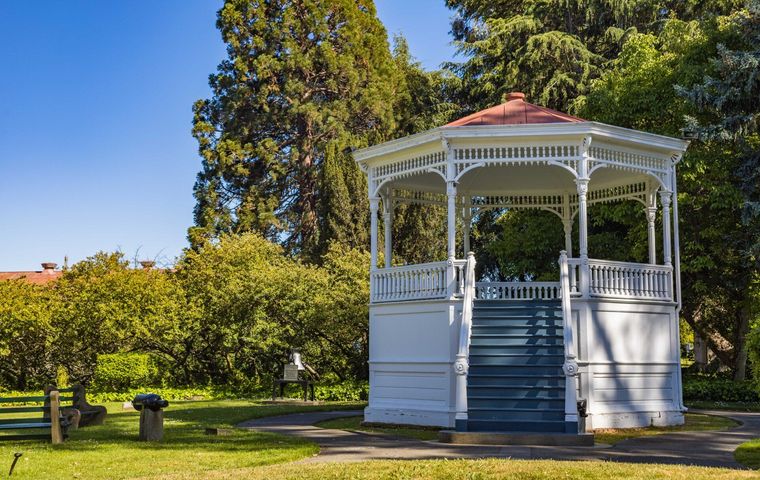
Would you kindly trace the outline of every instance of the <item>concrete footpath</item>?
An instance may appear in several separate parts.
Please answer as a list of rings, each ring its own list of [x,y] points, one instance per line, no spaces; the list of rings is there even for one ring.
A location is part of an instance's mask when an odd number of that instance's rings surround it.
[[[320,446],[320,455],[304,460],[308,462],[350,462],[383,459],[494,458],[579,460],[601,460],[622,462],[676,464],[732,468],[740,469],[744,468],[733,459],[733,452],[738,445],[753,438],[760,438],[760,413],[701,411],[691,412],[725,416],[741,422],[741,426],[722,431],[686,432],[670,433],[624,440],[613,446],[573,447],[505,446],[456,445],[377,434],[353,432],[315,427],[316,423],[329,419],[362,415],[361,411],[315,412],[263,418],[240,423],[238,427],[296,436],[313,441]]]

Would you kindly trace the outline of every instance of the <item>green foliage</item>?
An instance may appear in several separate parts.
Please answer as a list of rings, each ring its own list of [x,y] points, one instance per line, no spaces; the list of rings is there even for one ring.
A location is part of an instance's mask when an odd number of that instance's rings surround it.
[[[324,384],[318,384],[315,388],[315,398],[320,401],[367,401],[369,397],[369,386],[368,382],[345,381],[341,383],[328,385]]]
[[[123,392],[141,386],[156,386],[160,373],[155,361],[151,355],[143,353],[116,353],[112,354],[98,354],[92,385],[93,389],[100,392]]]
[[[486,246],[490,255],[497,259],[500,276],[505,279],[540,281],[555,280],[559,274],[558,259],[559,253],[564,247],[564,236],[562,223],[557,216],[547,212],[510,210],[498,219],[498,226],[502,228],[498,233],[498,237]]]
[[[159,395],[164,399],[171,401],[180,401],[217,400],[235,398],[238,396],[219,388],[203,387],[188,387],[176,388],[158,387],[150,385],[132,385],[130,388],[121,390],[87,392],[87,399],[90,404],[98,404],[114,402],[123,402],[132,401],[137,394],[154,393]]]
[[[684,376],[683,381],[683,397],[685,401],[710,401],[733,402],[756,402],[760,401],[760,393],[755,382],[749,381],[737,381],[725,378],[717,377],[695,376]]]
[[[42,287],[30,284],[22,280],[0,281],[0,384],[15,389],[41,388],[56,377],[56,370],[52,360],[54,331],[51,325],[50,316],[52,301],[49,291]]]
[[[64,366],[73,381],[89,383],[93,376],[97,355],[129,351],[151,351],[172,360],[182,360],[183,349],[181,340],[192,333],[193,310],[186,304],[184,292],[171,273],[155,270],[131,269],[121,253],[105,253],[101,252],[73,266],[49,289],[56,305],[51,311],[51,325],[55,347],[54,363]]]

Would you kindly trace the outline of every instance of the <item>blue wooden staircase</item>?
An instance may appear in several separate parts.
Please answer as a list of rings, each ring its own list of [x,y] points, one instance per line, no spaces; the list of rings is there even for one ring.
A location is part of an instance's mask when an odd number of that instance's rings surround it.
[[[467,386],[468,418],[466,425],[457,424],[458,431],[481,432],[572,433],[577,433],[577,422],[565,423],[565,378],[562,368],[564,356],[561,300],[474,300],[469,356],[469,369]]]

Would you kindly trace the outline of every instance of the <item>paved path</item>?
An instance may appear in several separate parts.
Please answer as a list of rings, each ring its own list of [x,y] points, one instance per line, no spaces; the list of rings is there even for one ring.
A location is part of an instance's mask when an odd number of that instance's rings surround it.
[[[361,415],[362,411],[338,411],[295,414],[265,418],[244,422],[238,427],[298,436],[316,442],[320,447],[320,455],[304,460],[310,462],[342,462],[384,459],[482,458],[556,459],[565,460],[604,460],[624,462],[678,464],[736,468],[744,468],[733,459],[733,451],[740,444],[752,438],[760,438],[760,413],[698,411],[694,412],[726,416],[739,421],[742,425],[730,430],[715,432],[678,432],[638,438],[622,441],[614,446],[574,447],[494,446],[457,445],[372,434],[317,428],[313,424],[329,419]]]

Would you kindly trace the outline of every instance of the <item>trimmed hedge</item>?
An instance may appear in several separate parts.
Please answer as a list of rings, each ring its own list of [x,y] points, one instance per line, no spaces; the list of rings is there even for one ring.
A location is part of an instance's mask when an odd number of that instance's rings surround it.
[[[159,370],[153,355],[141,353],[117,353],[98,355],[91,389],[95,392],[125,392],[145,385],[155,386],[159,385]]]
[[[743,381],[735,381],[730,379],[715,377],[693,376],[687,376],[683,378],[683,400],[700,401],[746,402],[759,402],[760,398],[755,383],[747,380]]]

